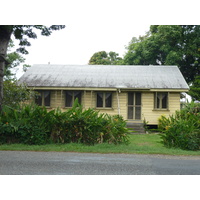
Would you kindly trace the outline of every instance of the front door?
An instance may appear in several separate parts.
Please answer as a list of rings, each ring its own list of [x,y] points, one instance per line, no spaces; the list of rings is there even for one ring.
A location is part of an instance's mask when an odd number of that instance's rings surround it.
[[[139,92],[129,92],[128,95],[128,119],[137,120],[141,120],[141,93]]]

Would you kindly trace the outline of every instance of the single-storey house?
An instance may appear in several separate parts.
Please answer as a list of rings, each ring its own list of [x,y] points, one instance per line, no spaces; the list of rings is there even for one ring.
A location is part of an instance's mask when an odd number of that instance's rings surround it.
[[[41,96],[35,100],[38,105],[45,106],[50,109],[58,107],[64,110],[68,109],[72,107],[75,99],[78,98],[79,103],[86,109],[89,108],[93,108],[99,111],[113,115],[117,114],[122,115],[124,119],[131,123],[141,123],[145,120],[151,125],[158,125],[158,118],[162,115],[170,115],[180,108],[180,93],[189,91],[189,87],[177,66],[164,66],[158,65],[154,66],[114,65],[45,65],[33,65],[20,79],[20,83],[24,83],[29,87],[39,92]]]

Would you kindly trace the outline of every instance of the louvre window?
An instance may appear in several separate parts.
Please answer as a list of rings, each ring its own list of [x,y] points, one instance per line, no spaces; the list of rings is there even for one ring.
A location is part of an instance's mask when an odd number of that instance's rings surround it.
[[[35,103],[40,106],[45,106],[49,107],[50,106],[51,92],[47,90],[36,90],[36,91],[38,94],[35,99]]]
[[[99,108],[111,108],[112,106],[112,93],[110,92],[97,92],[97,103],[96,107]]]
[[[74,103],[75,100],[78,99],[78,103],[81,104],[81,100],[82,92],[80,91],[66,91],[65,108],[66,107],[72,107]]]
[[[155,99],[154,97],[155,101],[155,109],[167,109],[168,107],[168,93],[166,92],[156,92],[155,95]]]

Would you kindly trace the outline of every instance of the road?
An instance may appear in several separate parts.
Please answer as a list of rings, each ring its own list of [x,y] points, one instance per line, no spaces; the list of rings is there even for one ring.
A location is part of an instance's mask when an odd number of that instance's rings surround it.
[[[0,175],[200,175],[200,156],[176,156],[154,155],[125,154],[107,154],[85,153],[59,152],[42,152],[20,151],[0,151]]]

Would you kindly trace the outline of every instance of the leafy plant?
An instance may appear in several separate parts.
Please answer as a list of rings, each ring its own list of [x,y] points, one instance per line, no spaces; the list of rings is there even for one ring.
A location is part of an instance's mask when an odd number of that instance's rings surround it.
[[[200,148],[200,107],[193,102],[189,104],[187,104],[185,108],[181,110],[176,112],[175,115],[171,116],[168,118],[161,116],[159,119],[159,126],[160,130],[165,134],[161,135],[164,145],[171,147],[179,148],[187,150],[199,150]]]
[[[34,144],[61,143],[81,143],[89,145],[106,142],[116,144],[125,143],[127,144],[129,140],[128,135],[129,133],[126,127],[126,123],[121,116],[116,115],[112,116],[105,114],[100,114],[96,111],[92,109],[83,110],[82,106],[78,104],[78,100],[76,100],[73,107],[67,111],[62,113],[60,109],[52,110],[49,113],[45,107],[40,107],[36,105],[26,105],[15,109],[5,106],[3,112],[0,116],[0,129],[2,130],[0,134],[0,143],[15,143]]]
[[[45,108],[41,108],[35,105],[27,105],[18,110],[5,106],[4,107],[3,112],[0,118],[1,123],[0,127],[2,131],[0,135],[1,143],[6,141],[10,143],[17,142],[27,144],[43,144],[47,143],[49,130],[48,123],[49,114]]]
[[[128,141],[128,130],[126,127],[126,122],[119,116],[110,116],[106,114],[101,114],[93,109],[90,108],[86,110],[83,110],[82,106],[78,104],[78,101],[76,100],[73,107],[69,111],[65,112],[61,112],[61,111],[57,109],[54,116],[53,121],[53,126],[51,134],[51,138],[52,138],[54,142],[65,143],[74,142],[78,143],[82,143],[90,145],[93,145],[97,143],[101,143],[105,142],[117,144],[122,142],[127,143]]]
[[[5,80],[3,84],[4,97],[3,102],[4,106],[8,106],[17,109],[19,108],[19,106],[33,98],[35,96],[35,92],[27,87],[26,85],[20,85],[16,82],[18,81]]]

